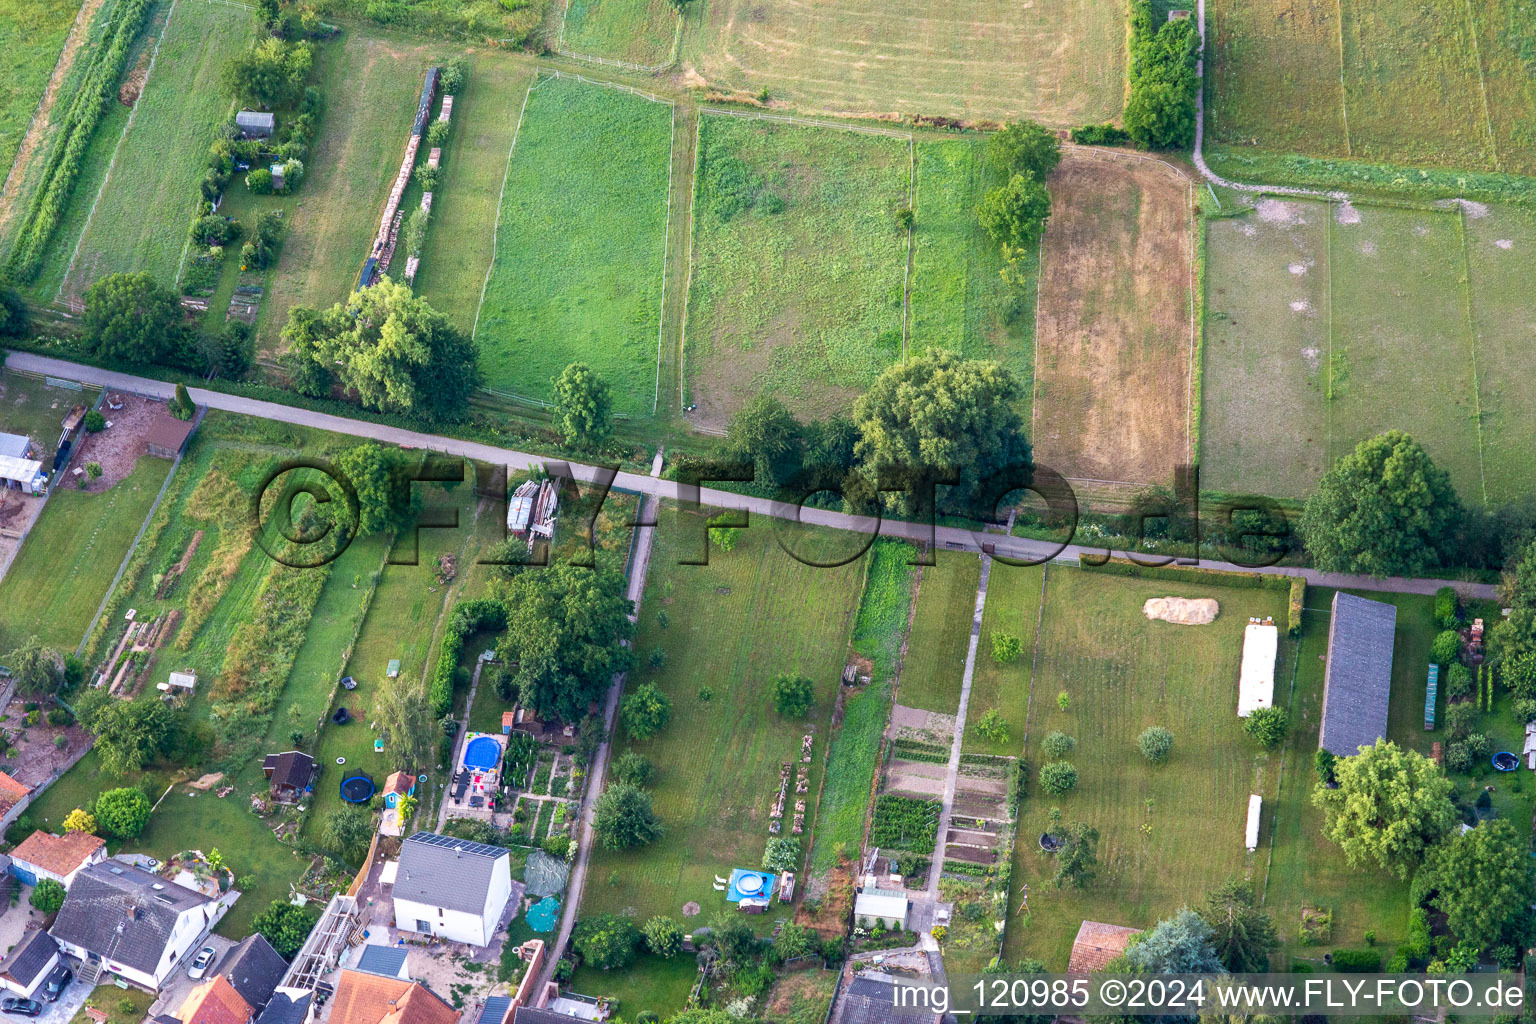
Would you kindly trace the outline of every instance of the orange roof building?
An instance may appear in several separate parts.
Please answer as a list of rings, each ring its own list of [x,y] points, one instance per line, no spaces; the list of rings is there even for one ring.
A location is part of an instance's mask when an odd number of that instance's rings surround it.
[[[4,772],[0,772],[0,816],[4,815],[31,793],[31,789]]]
[[[421,983],[351,970],[343,970],[335,985],[328,1024],[458,1024],[460,1013]]]
[[[1113,959],[1124,952],[1131,937],[1140,933],[1139,929],[1085,920],[1081,925],[1072,947],[1068,968],[1069,973],[1087,973],[1104,970]]]
[[[183,1024],[249,1024],[254,1015],[254,1010],[223,975],[216,975],[194,988],[183,1002],[176,1015]]]
[[[80,869],[105,859],[107,847],[103,839],[89,833],[71,832],[60,836],[39,829],[15,848],[11,855],[14,872],[25,882],[35,885],[37,881],[46,878],[58,881],[67,888]]]

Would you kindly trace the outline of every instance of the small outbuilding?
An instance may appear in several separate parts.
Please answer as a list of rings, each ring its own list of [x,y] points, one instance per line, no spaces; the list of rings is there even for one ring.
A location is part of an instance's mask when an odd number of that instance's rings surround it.
[[[158,418],[144,435],[149,455],[173,460],[179,457],[195,427],[195,420],[179,420],[172,418]]]
[[[28,460],[32,459],[35,453],[30,438],[24,435],[0,432],[0,457]]]
[[[904,892],[874,888],[867,888],[855,896],[854,918],[857,925],[868,928],[873,927],[878,923],[891,930],[905,930],[908,916],[909,900]]]
[[[291,803],[300,800],[311,792],[317,769],[316,763],[309,754],[297,750],[267,755],[264,760],[263,771],[269,782],[271,796],[276,802]]]
[[[166,693],[177,692],[191,694],[195,689],[197,678],[195,672],[172,672],[165,682],[157,684],[157,689]]]
[[[1068,967],[1068,973],[1088,973],[1104,970],[1113,960],[1124,952],[1132,936],[1139,934],[1139,929],[1085,920],[1081,924],[1071,950]]]
[[[46,479],[41,462],[33,460],[0,455],[0,487],[22,491],[29,494],[41,494],[46,488]]]
[[[263,139],[271,137],[275,131],[275,117],[274,113],[248,110],[239,110],[236,115],[236,124],[243,138],[252,139]]]
[[[59,963],[59,946],[46,931],[40,930],[27,931],[0,961],[0,988],[23,998],[31,998],[48,974]]]

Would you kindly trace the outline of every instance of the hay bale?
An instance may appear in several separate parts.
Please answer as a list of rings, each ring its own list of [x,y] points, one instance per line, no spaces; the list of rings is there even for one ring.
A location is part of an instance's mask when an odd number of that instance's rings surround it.
[[[1145,602],[1143,610],[1145,616],[1151,620],[1160,620],[1183,625],[1203,625],[1213,623],[1219,612],[1219,603],[1213,599],[1189,599],[1176,597],[1151,598]]]

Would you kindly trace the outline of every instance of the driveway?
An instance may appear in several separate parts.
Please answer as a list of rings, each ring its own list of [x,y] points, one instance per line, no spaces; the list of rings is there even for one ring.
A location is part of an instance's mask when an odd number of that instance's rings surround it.
[[[217,957],[209,972],[209,977],[218,972],[235,941],[211,933],[205,940],[187,952],[165,983],[149,1012],[150,1016],[162,1013],[174,1015],[193,988],[202,982],[191,979],[187,973],[193,958],[203,946],[212,946],[216,951]]]
[[[35,1024],[68,1024],[82,1009],[91,991],[87,986],[72,982],[61,996],[59,1000],[53,1003],[43,1002],[45,1008],[41,1016],[35,1019]],[[6,1022],[20,1024],[25,1019],[7,1016],[3,1018]],[[33,996],[41,1001],[40,993]]]

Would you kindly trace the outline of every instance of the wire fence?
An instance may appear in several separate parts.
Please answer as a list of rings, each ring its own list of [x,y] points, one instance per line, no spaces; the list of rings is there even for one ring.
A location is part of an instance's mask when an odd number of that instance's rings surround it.
[[[610,58],[586,54],[566,49],[564,43],[564,36],[569,9],[569,0],[562,7],[560,28],[554,50],[563,57],[607,67],[645,74],[657,74],[673,67],[678,59],[683,26],[681,14],[677,15],[673,41],[668,57],[664,62],[653,65],[647,65]]]
[[[650,101],[676,107],[676,102],[672,99],[665,97],[624,84],[598,79],[589,78],[578,73],[549,68],[540,69],[539,75],[580,81],[587,84],[605,87],[646,99]]]
[[[701,114],[712,114],[785,123],[836,129],[857,133],[895,138],[913,142],[913,137],[910,132],[824,120],[781,115],[752,110],[737,110],[706,106],[700,108]]]

